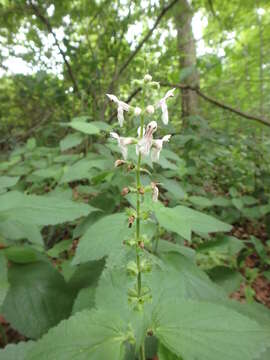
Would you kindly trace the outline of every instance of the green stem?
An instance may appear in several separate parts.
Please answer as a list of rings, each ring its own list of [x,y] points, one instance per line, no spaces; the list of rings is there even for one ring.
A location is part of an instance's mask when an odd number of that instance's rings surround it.
[[[140,176],[141,160],[141,153],[139,153],[136,171],[136,185],[137,191],[136,218],[136,252],[137,268],[138,272],[137,279],[138,299],[139,299],[141,295],[142,281],[141,271],[140,258],[140,253],[139,255],[140,249],[139,245],[140,237],[140,219],[141,213],[140,215],[141,196],[140,192],[141,184]],[[145,351],[144,344],[142,344],[140,348],[140,360],[145,360]],[[144,123],[143,116],[141,116],[140,127],[141,125],[140,132],[140,138],[144,137],[143,136],[143,129]]]

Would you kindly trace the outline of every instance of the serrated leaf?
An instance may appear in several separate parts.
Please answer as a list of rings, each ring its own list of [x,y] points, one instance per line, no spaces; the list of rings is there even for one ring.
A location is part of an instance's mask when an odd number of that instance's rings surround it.
[[[167,230],[175,232],[187,240],[191,241],[191,235],[192,231],[199,233],[223,232],[231,230],[231,226],[218,220],[213,217],[183,206],[177,206],[173,208],[167,208],[156,203],[153,207],[156,216],[161,226]]]
[[[0,350],[0,359],[3,360],[28,360],[28,353],[34,344],[34,342],[30,341],[26,341],[28,342],[20,342],[17,344],[10,344],[5,347],[5,348]]]
[[[72,165],[68,166],[64,169],[64,173],[61,179],[60,184],[66,183],[83,179],[90,179],[93,175],[92,171],[91,173],[91,168],[93,168],[93,166],[92,161],[90,161],[86,159],[83,159]]]
[[[254,321],[232,310],[222,306],[211,303],[206,303],[194,301],[180,300],[171,300],[164,303],[157,308],[154,317],[154,333],[163,344],[171,351],[187,360],[192,360],[196,359],[205,360],[244,360],[252,360],[264,350],[269,341],[270,333],[263,329]]]
[[[40,225],[54,225],[74,220],[87,215],[92,211],[97,210],[88,205],[67,200],[61,200],[58,198],[44,196],[30,195],[26,195],[16,191],[12,191],[0,196],[0,215],[8,219],[16,220],[24,223]]]
[[[80,240],[73,263],[78,264],[93,260],[97,260],[100,259],[114,251],[120,250],[123,245],[123,241],[133,232],[128,227],[126,214],[122,213],[117,214],[109,215],[102,218],[89,227],[86,232]]]
[[[83,136],[79,133],[75,133],[73,134],[68,134],[65,138],[60,141],[60,147],[61,151],[65,151],[72,148],[73,147],[78,146],[83,140]]]
[[[50,327],[54,326],[71,313],[73,299],[63,278],[49,263],[40,262],[24,265],[18,265],[12,264],[9,270],[8,279],[9,277],[10,288],[3,305],[3,315],[12,326],[22,334],[30,338],[38,338],[43,334],[47,332]]]
[[[73,129],[89,135],[97,134],[101,131],[98,128],[90,123],[88,123],[81,121],[73,121],[67,125],[72,128],[74,128]]]
[[[50,359],[65,360],[105,360],[112,359],[123,360],[125,352],[125,341],[127,337],[126,324],[122,321],[121,317],[109,312],[97,311],[89,311],[85,310],[77,313],[67,320],[61,322],[57,327],[50,330],[41,340],[37,342],[29,352],[27,360],[46,360]]]

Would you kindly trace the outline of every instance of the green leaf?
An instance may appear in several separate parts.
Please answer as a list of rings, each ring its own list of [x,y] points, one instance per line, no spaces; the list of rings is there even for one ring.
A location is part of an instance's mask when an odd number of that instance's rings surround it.
[[[27,360],[46,360],[50,359],[65,360],[109,360],[107,359],[123,360],[125,352],[125,342],[127,338],[127,324],[118,316],[109,312],[101,311],[90,311],[86,310],[77,313],[69,319],[62,322],[55,328],[51,329],[41,340],[37,342],[29,352]]]
[[[18,181],[20,177],[1,176],[0,177],[0,190],[4,189],[5,188],[9,188],[15,185]]]
[[[228,199],[224,197],[215,197],[215,198],[211,200],[213,205],[223,207],[227,207],[231,206],[231,201]]]
[[[6,218],[19,221],[23,223],[41,225],[54,225],[74,220],[87,215],[96,209],[88,205],[67,200],[61,200],[58,198],[43,196],[31,195],[27,195],[14,191],[12,191],[0,196],[0,215]]]
[[[70,239],[66,240],[63,240],[58,243],[55,244],[52,248],[47,251],[47,253],[49,256],[57,258],[62,252],[66,251],[70,248],[72,244],[72,240]]]
[[[168,179],[162,177],[161,181],[162,183],[161,187],[162,186],[164,188],[171,194],[176,198],[181,200],[185,198],[186,197],[186,193],[182,188],[180,184],[176,180]]]
[[[229,294],[239,289],[241,283],[244,279],[242,275],[237,271],[223,266],[219,266],[212,269],[208,272],[209,275],[212,280],[224,289]]]
[[[245,246],[244,242],[232,236],[222,236],[222,237],[212,240],[205,242],[197,247],[197,251],[204,253],[207,253],[211,251],[228,254],[232,256],[237,255]]]
[[[222,306],[211,303],[206,303],[194,301],[180,300],[168,300],[158,307],[154,315],[154,333],[163,344],[171,351],[187,360],[199,359],[202,360],[244,360],[252,360],[264,350],[269,341],[270,332],[268,332],[261,327],[254,321],[232,310]]]
[[[162,256],[163,264],[162,268],[155,267],[149,276],[145,279],[151,289],[153,299],[153,303],[158,303],[161,299],[179,298],[192,299],[196,300],[217,301],[223,300],[225,296],[225,292],[210,280],[206,274],[187,258],[177,253],[171,253]]]
[[[63,176],[62,177],[60,183],[61,184],[70,182],[83,179],[90,179],[93,175],[92,171],[91,173],[91,168],[93,168],[93,166],[92,161],[90,161],[86,159],[83,159],[70,166],[65,167]]]
[[[0,222],[0,235],[7,239],[14,240],[26,239],[30,241],[31,243],[43,246],[43,241],[42,236],[39,229],[37,225],[24,223],[14,220],[5,220],[7,221]]]
[[[5,255],[8,260],[18,264],[26,264],[36,262],[44,259],[45,258],[43,254],[29,246],[11,246],[4,249],[3,251]]]
[[[73,299],[63,278],[57,270],[52,267],[49,263],[40,262],[24,265],[16,265],[14,264],[10,267],[8,276],[9,278],[10,288],[3,305],[3,315],[11,325],[14,328],[24,335],[31,338],[38,338],[52,327],[59,323],[63,319],[67,317],[71,312]]]
[[[198,206],[202,208],[209,207],[213,206],[212,205],[212,201],[204,197],[200,196],[191,196],[190,198],[189,196],[189,201],[193,204]]]
[[[61,151],[65,151],[82,143],[83,139],[84,139],[82,135],[79,133],[76,133],[72,134],[68,134],[65,138],[60,141],[60,147]]]
[[[0,254],[0,309],[8,290],[9,286],[8,280],[7,277],[7,262],[5,258],[2,253],[1,251]]]
[[[81,121],[73,121],[67,125],[69,126],[75,130],[77,130],[85,134],[91,135],[95,134],[97,134],[101,131],[98,128],[90,123],[88,123]]]
[[[127,221],[127,217],[125,213],[119,213],[117,214],[109,215],[102,218],[89,227],[85,234],[80,240],[73,263],[73,264],[77,264],[82,263],[93,260],[98,260],[111,253],[111,252],[120,251],[124,241],[132,232],[128,227]]]
[[[166,229],[166,230],[175,232],[187,240],[191,241],[191,235],[192,231],[199,233],[207,233],[225,231],[229,231],[231,228],[231,226],[220,221],[210,216],[194,210],[187,207],[182,206],[178,206],[173,208],[167,208],[158,204],[154,204],[154,211],[160,225]]]
[[[7,345],[4,349],[0,350],[0,356],[1,360],[28,360],[28,354],[29,350],[33,347],[34,343],[35,342],[29,341],[25,342],[20,342],[17,344],[11,344]]]
[[[177,356],[173,353],[168,350],[162,343],[159,343],[158,350],[158,360],[182,360],[181,358]]]

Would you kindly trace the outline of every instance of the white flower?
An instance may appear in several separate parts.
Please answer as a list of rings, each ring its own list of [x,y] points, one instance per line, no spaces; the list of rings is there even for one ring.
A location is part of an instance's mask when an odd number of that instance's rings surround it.
[[[110,136],[118,141],[118,145],[122,153],[124,159],[126,160],[127,159],[128,151],[128,147],[126,147],[134,142],[134,139],[130,137],[121,137],[116,133],[111,131]]]
[[[153,140],[152,145],[151,158],[153,162],[158,162],[160,155],[160,153],[163,147],[163,142],[169,142],[171,135],[166,135],[161,139]]]
[[[155,182],[151,182],[152,194],[152,199],[155,203],[156,202],[158,201],[159,191],[159,190]]]
[[[149,154],[152,144],[153,140],[153,134],[157,129],[157,125],[156,121],[152,121],[147,125],[145,133],[143,134],[143,138],[139,140],[137,145],[136,147],[136,151],[137,155],[140,153],[144,156]]]
[[[146,74],[144,77],[144,81],[147,82],[153,81],[152,80],[152,76],[150,74]]]
[[[159,101],[159,105],[157,106],[161,107],[162,113],[162,120],[165,125],[169,124],[168,123],[168,110],[166,100],[169,98],[174,96],[175,87],[174,89],[169,90],[161,100]]]
[[[106,94],[109,98],[110,100],[114,102],[118,105],[117,114],[118,120],[121,128],[123,126],[124,118],[124,111],[129,111],[130,107],[129,105],[124,102],[119,100],[115,95],[111,94]]]
[[[135,107],[134,112],[135,116],[139,116],[141,114],[142,110],[140,107]]]
[[[153,105],[149,105],[146,107],[146,111],[150,114],[153,114],[155,110],[155,109]]]

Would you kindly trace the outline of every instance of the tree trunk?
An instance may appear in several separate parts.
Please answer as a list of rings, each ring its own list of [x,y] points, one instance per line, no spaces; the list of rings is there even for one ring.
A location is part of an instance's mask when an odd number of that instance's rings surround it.
[[[184,76],[181,82],[182,83],[193,86],[199,86],[199,78],[198,73],[196,69],[196,48],[195,41],[193,36],[192,27],[192,19],[193,13],[190,5],[189,4],[188,0],[179,0],[176,9],[175,20],[177,31],[177,39],[179,52],[180,66],[181,72],[183,75],[187,74],[187,76]],[[197,115],[199,111],[198,106],[198,95],[194,91],[187,89],[181,89],[182,97],[182,109],[183,125],[186,126],[187,124],[187,117],[193,115]]]

